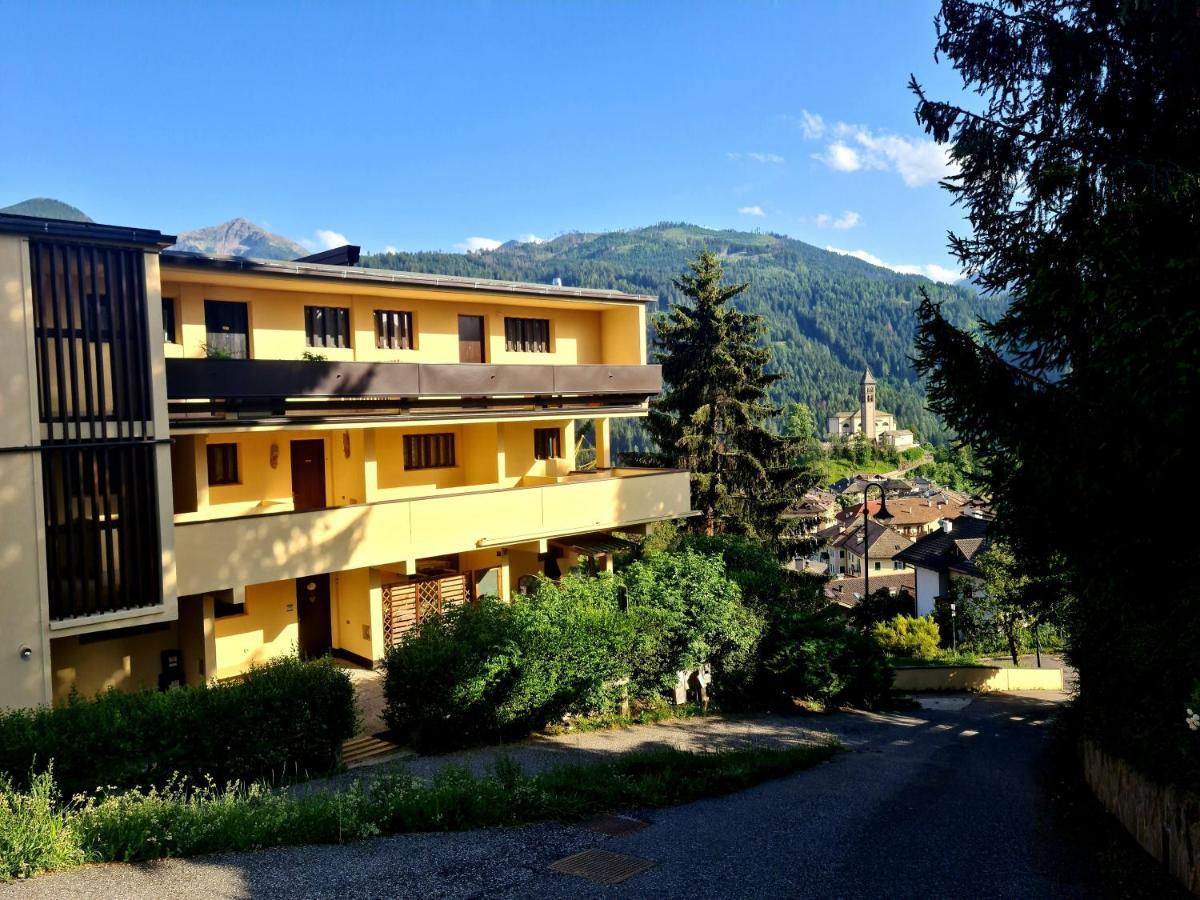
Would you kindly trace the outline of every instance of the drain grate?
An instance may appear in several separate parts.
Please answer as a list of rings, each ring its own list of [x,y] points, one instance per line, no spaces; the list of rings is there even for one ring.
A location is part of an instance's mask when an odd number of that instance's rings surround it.
[[[586,830],[614,837],[618,837],[634,833],[648,827],[648,823],[632,817],[612,814],[603,814],[591,819],[580,823],[579,827]]]
[[[547,869],[564,874],[573,875],[601,883],[616,884],[653,867],[653,862],[634,857],[598,849],[590,849],[551,863]]]

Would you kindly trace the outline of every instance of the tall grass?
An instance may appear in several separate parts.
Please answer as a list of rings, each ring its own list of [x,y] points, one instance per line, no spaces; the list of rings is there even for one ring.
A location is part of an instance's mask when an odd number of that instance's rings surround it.
[[[0,775],[0,880],[28,877],[39,872],[71,867],[85,861],[86,855],[81,845],[71,810],[60,806],[52,773],[47,771],[32,777],[27,791],[18,791],[5,776]]]
[[[696,753],[673,750],[629,754],[608,765],[562,767],[532,776],[503,756],[485,776],[476,776],[464,768],[446,767],[428,783],[403,773],[382,778],[365,790],[356,785],[341,792],[286,793],[262,786],[216,785],[190,786],[180,780],[159,788],[83,798],[56,809],[50,776],[35,777],[36,793],[0,792],[0,879],[73,866],[84,861],[133,861],[311,843],[340,844],[382,834],[460,830],[552,819],[570,820],[615,808],[667,806],[738,790],[825,761],[842,748],[832,742],[779,749],[757,749]],[[24,822],[21,812],[37,808],[37,826]]]

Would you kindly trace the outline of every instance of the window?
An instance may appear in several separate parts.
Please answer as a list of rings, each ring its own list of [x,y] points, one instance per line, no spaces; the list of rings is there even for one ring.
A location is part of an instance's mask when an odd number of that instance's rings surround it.
[[[306,343],[308,347],[350,348],[349,308],[333,307],[305,306],[305,317]]]
[[[510,352],[550,352],[550,324],[548,319],[505,317],[505,349]]]
[[[874,565],[874,570],[876,571],[880,571],[881,569],[881,562],[875,560]]]
[[[437,433],[433,434],[406,435],[404,439],[404,465],[408,470],[452,467],[456,465],[455,458],[455,436],[451,433]]]
[[[163,297],[162,300],[162,320],[164,335],[164,341],[168,343],[177,343],[176,332],[175,303],[174,298]]]
[[[413,317],[412,313],[407,311],[375,310],[374,317],[376,340],[376,346],[380,349],[413,349],[414,345],[412,331]]]
[[[227,485],[239,483],[237,444],[230,443],[210,444],[206,447],[207,455],[208,483],[212,485]]]
[[[562,458],[562,433],[560,428],[537,428],[534,432],[534,454],[536,460],[545,460]]]

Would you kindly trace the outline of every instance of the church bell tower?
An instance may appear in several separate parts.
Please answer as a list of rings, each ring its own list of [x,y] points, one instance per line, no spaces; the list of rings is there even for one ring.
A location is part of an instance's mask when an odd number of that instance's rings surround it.
[[[860,384],[860,405],[861,431],[868,440],[875,440],[877,436],[875,429],[875,390],[876,384],[870,370],[865,368]]]

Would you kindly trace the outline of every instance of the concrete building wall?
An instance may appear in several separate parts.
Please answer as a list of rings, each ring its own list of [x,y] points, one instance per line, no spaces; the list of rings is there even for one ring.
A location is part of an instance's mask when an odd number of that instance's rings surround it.
[[[43,539],[41,465],[39,453],[15,452],[0,453],[0,581],[5,587],[0,606],[0,708],[51,701],[51,666]],[[5,349],[0,355],[0,448],[34,447],[40,441],[37,412],[32,299],[27,242],[17,236],[0,235],[0,346]]]

